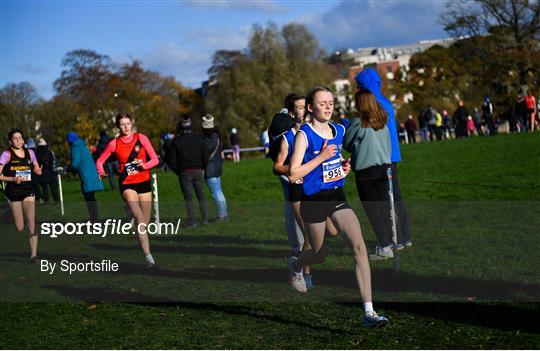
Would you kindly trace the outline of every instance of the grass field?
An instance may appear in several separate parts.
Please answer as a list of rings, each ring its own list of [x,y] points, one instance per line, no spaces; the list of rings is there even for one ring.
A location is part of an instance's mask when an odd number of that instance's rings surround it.
[[[351,256],[340,237],[328,239],[329,256],[323,265],[313,267],[315,289],[302,296],[288,287],[286,263],[288,251],[283,225],[281,188],[270,170],[270,161],[260,158],[225,164],[223,182],[231,217],[228,222],[190,229],[181,229],[178,235],[151,236],[152,252],[160,268],[152,271],[144,270],[142,254],[134,236],[93,237],[86,235],[60,236],[55,239],[40,235],[39,258],[58,262],[63,259],[78,262],[107,259],[118,262],[120,269],[117,273],[56,273],[51,275],[28,263],[26,238],[7,224],[1,225],[2,243],[0,250],[0,347],[5,348],[313,348],[392,348],[536,348],[540,345],[539,326],[540,276],[538,272],[540,239],[540,133],[402,145],[403,160],[399,172],[402,190],[412,221],[414,247],[401,252],[401,273],[392,275],[390,261],[372,263],[375,309],[391,318],[391,326],[381,330],[364,329],[360,323],[362,310],[355,287]],[[58,207],[38,207],[38,220],[43,221],[84,221],[86,215],[78,179],[63,181],[67,215],[61,218]],[[161,219],[172,222],[185,217],[185,209],[176,177],[170,173],[158,173]],[[98,194],[101,218],[123,218],[123,206],[118,192],[106,191]],[[371,250],[375,245],[375,238],[359,203],[353,179],[350,175],[345,188],[349,201],[360,219],[367,245]],[[209,204],[213,215],[214,205],[209,196]]]

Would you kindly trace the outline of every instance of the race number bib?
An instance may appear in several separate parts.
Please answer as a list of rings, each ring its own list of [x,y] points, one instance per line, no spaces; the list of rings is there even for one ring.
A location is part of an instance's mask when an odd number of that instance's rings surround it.
[[[342,166],[340,158],[334,160],[322,163],[323,177],[323,183],[327,183],[339,180],[345,177],[345,175]]]
[[[15,175],[16,177],[20,177],[24,180],[22,181],[31,181],[31,170],[27,170],[19,171],[21,170],[16,170]]]
[[[126,171],[128,175],[128,176],[138,174],[139,172],[138,167],[141,162],[141,160],[135,160],[131,162],[125,164]]]

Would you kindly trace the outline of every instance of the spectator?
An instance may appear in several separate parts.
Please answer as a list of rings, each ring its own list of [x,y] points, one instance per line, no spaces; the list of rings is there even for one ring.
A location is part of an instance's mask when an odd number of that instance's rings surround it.
[[[443,131],[442,126],[442,118],[441,114],[437,111],[436,112],[436,121],[435,130],[436,140],[438,141],[442,140],[442,135]]]
[[[456,138],[467,138],[467,122],[469,114],[464,104],[463,100],[460,100],[458,104],[458,109],[454,112],[453,117],[455,128]]]
[[[201,218],[201,224],[204,225],[208,223],[208,218],[207,205],[204,190],[204,169],[206,168],[209,158],[209,153],[201,137],[193,133],[191,119],[187,114],[181,117],[178,127],[179,135],[174,138],[171,148],[170,165],[173,171],[178,175],[181,188],[184,198],[188,217],[188,221],[184,227],[195,227],[197,224],[195,220],[195,214],[192,193],[194,188],[199,203]]]
[[[235,162],[239,162],[240,160],[240,152],[239,139],[237,133],[237,129],[232,127],[230,135],[230,144],[232,148],[233,152],[233,161]]]
[[[402,123],[400,122],[397,128],[398,132],[398,136],[400,144],[401,143],[406,143],[407,137],[405,128],[404,123]]]
[[[481,136],[483,135],[482,126],[482,118],[478,108],[476,106],[474,109],[473,115],[473,119],[475,127],[479,136]]]
[[[98,191],[104,190],[103,184],[99,178],[98,174],[92,155],[82,139],[78,135],[76,132],[69,132],[67,135],[67,140],[71,148],[71,164],[70,169],[77,171],[81,180],[82,191],[86,204],[91,222],[98,222],[98,206],[95,197],[95,192]]]
[[[376,71],[370,68],[366,68],[356,76],[355,80],[359,88],[364,88],[372,93],[380,105],[386,112],[388,116],[387,126],[389,134],[391,147],[391,166],[393,193],[394,195],[398,243],[408,247],[412,245],[410,227],[410,219],[401,195],[400,184],[398,176],[398,164],[401,160],[401,157],[395,124],[395,112],[392,104],[380,91],[382,85],[380,77]]]
[[[414,120],[412,115],[409,115],[407,120],[405,123],[405,127],[407,134],[409,142],[410,143],[416,143],[416,134],[417,126]]]
[[[527,132],[528,130],[528,124],[527,111],[525,99],[525,95],[522,88],[521,90],[520,88],[520,92],[517,98],[517,105],[516,112],[517,118],[519,125],[520,132]]]
[[[116,157],[113,152],[109,157],[104,164],[104,169],[107,175],[111,190],[115,190],[116,188],[115,181],[116,183],[116,175],[119,170],[119,166]],[[108,135],[106,131],[101,130],[99,139],[95,154],[96,161],[106,148],[111,139]]]
[[[535,122],[537,110],[536,102],[535,98],[532,94],[530,89],[528,89],[527,94],[525,98],[525,102],[526,108],[527,118],[530,122],[529,123],[530,130],[532,133],[535,129]]]
[[[467,125],[467,131],[470,136],[474,136],[475,125],[472,116],[468,116]]]
[[[443,135],[445,139],[451,139],[451,133],[452,123],[447,111],[448,110],[443,110],[442,117],[442,123]]]
[[[268,129],[266,129],[262,131],[260,137],[260,142],[261,144],[264,148],[265,157],[269,157],[269,152],[270,142],[268,133]]]
[[[421,132],[421,139],[424,143],[424,141],[428,141],[429,131],[428,125],[427,118],[429,118],[428,113],[429,107],[423,110],[422,110],[418,118]]]
[[[38,163],[42,169],[42,175],[37,176],[39,185],[41,186],[43,203],[47,204],[49,200],[49,187],[56,204],[59,204],[60,198],[57,177],[56,178],[55,167],[56,161],[53,152],[49,150],[48,146],[44,138],[40,138],[38,144],[36,151],[36,156]]]
[[[427,112],[426,119],[428,125],[429,133],[429,137],[430,141],[435,141],[437,120],[437,111],[430,105],[428,108]]]
[[[226,199],[222,190],[221,178],[223,171],[223,159],[221,155],[222,146],[222,142],[214,124],[214,116],[210,114],[206,114],[202,119],[203,139],[206,148],[209,152],[208,162],[205,171],[205,179],[212,196],[215,202],[217,211],[216,221],[218,222],[226,220],[228,216]]]
[[[346,117],[346,113],[345,115],[344,111],[340,111],[340,119],[339,123],[343,125],[345,128],[346,131],[349,127],[351,123],[349,119],[347,118]]]
[[[494,135],[497,134],[497,130],[495,127],[493,117],[493,106],[490,100],[489,96],[485,96],[482,108],[483,114],[483,118],[485,121],[490,135]]]

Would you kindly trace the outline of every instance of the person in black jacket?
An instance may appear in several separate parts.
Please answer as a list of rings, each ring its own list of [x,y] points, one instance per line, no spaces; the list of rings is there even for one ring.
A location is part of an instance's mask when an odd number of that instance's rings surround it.
[[[467,122],[469,114],[464,104],[463,100],[460,100],[458,106],[457,110],[454,112],[453,116],[455,128],[456,138],[467,138],[468,134],[467,127]]]
[[[187,227],[195,227],[196,225],[194,208],[192,196],[192,188],[194,188],[199,202],[201,217],[201,224],[208,224],[208,216],[207,205],[204,193],[204,171],[209,159],[209,152],[203,141],[202,137],[193,134],[191,119],[188,115],[184,115],[180,118],[179,127],[179,135],[173,139],[170,151],[170,158],[169,163],[173,171],[178,175],[186,206],[188,217],[188,222],[184,225]]]
[[[111,190],[115,190],[116,188],[115,184],[116,180],[115,174],[117,174],[119,170],[119,166],[115,155],[111,154],[104,164],[104,168],[107,175]],[[96,160],[103,152],[111,140],[106,131],[102,130],[100,133],[100,136],[96,150],[95,157]]]
[[[214,116],[210,114],[206,114],[202,119],[203,139],[206,147],[210,154],[208,162],[205,171],[205,179],[209,189],[216,204],[217,212],[216,222],[226,220],[228,217],[226,199],[222,190],[221,180],[223,165],[223,159],[221,155],[222,145],[222,141],[218,133],[215,128]]]
[[[49,200],[49,194],[48,189],[51,188],[52,195],[56,204],[59,204],[60,200],[59,190],[58,185],[57,178],[54,169],[54,165],[55,161],[54,154],[49,149],[45,139],[41,138],[38,143],[36,150],[36,156],[38,163],[42,168],[42,174],[37,177],[38,184],[41,186],[42,194],[42,199],[45,204],[47,204]]]

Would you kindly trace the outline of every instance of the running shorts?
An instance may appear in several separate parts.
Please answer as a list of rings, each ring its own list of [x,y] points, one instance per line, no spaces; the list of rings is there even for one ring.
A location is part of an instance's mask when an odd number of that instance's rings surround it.
[[[331,217],[336,212],[343,209],[351,209],[347,201],[342,187],[322,191],[309,196],[304,194],[301,200],[300,211],[302,219],[306,223],[318,223],[325,222],[327,217]]]

